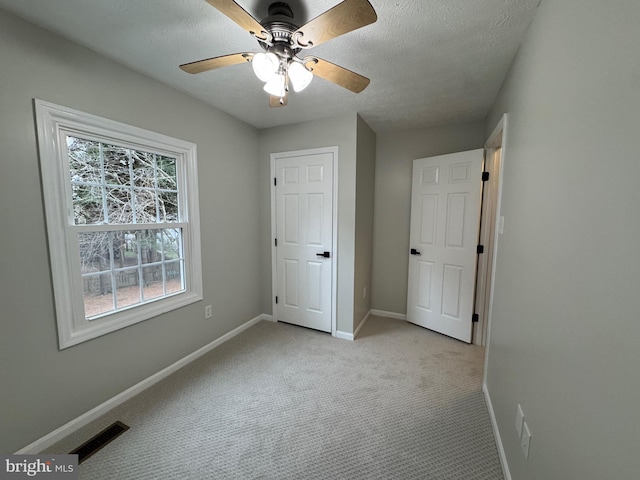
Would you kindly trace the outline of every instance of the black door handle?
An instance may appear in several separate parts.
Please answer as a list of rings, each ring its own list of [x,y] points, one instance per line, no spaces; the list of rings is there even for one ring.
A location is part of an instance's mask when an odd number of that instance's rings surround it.
[[[421,253],[417,250],[412,248],[410,251],[410,254],[413,255],[421,255]]]
[[[318,256],[326,258],[330,258],[330,252],[326,251],[324,252],[315,254]]]

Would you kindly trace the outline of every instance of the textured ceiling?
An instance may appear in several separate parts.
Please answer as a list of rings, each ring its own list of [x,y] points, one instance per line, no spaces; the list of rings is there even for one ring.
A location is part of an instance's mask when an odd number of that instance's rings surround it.
[[[403,130],[485,119],[540,0],[370,0],[379,17],[376,23],[334,39],[307,52],[371,78],[371,84],[361,94],[355,94],[317,77],[303,93],[291,93],[287,107],[275,109],[268,108],[268,97],[247,63],[195,75],[184,73],[178,68],[180,64],[226,54],[261,50],[256,41],[233,22],[203,0],[0,0],[1,7],[216,107],[258,128],[263,128],[358,112],[376,132]],[[288,0],[298,23],[302,24],[337,4],[338,0]],[[239,4],[259,20],[267,16],[268,0],[237,0]]]

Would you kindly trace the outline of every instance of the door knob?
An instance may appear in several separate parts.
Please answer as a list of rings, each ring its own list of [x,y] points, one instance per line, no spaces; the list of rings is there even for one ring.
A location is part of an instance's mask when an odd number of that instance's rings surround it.
[[[413,255],[421,255],[421,253],[417,250],[412,248],[410,251],[410,254]]]
[[[315,254],[317,255],[317,256],[326,258],[330,258],[330,252],[326,251],[324,252]]]

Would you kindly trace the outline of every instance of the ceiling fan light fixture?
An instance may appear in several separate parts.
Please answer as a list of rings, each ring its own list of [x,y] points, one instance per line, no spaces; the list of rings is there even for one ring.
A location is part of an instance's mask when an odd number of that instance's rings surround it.
[[[251,63],[255,74],[262,82],[267,82],[273,78],[279,67],[279,58],[274,54],[269,52],[267,53],[258,53],[254,55]]]
[[[286,85],[285,76],[281,74],[274,74],[271,79],[267,81],[264,87],[264,90],[271,95],[276,97],[283,98],[286,94]]]
[[[308,70],[305,66],[298,62],[292,61],[289,65],[288,70],[288,74],[292,85],[295,92],[300,92],[304,90],[311,82],[313,76],[312,72]]]

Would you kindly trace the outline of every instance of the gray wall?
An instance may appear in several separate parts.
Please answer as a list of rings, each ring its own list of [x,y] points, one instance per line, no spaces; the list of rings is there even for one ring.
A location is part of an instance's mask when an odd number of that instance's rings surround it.
[[[375,197],[373,263],[372,308],[385,311],[402,314],[406,314],[409,239],[412,168],[414,159],[440,155],[479,148],[484,145],[484,123],[474,123],[399,132],[378,133],[377,138],[377,152],[375,180]]]
[[[258,131],[195,100],[0,10],[0,113],[0,225],[0,311],[0,383],[2,390],[0,405],[0,452],[14,452],[261,313],[259,226]],[[42,201],[32,101],[34,97],[197,143],[205,300],[59,352]],[[213,304],[213,319],[204,320],[204,304]]]
[[[353,331],[356,330],[371,308],[371,293],[372,271],[374,200],[376,144],[376,135],[363,119],[358,116],[357,123],[357,150],[356,181],[356,214],[355,237],[354,294],[354,308]]]
[[[495,293],[487,373],[488,386],[513,479],[522,480],[557,479],[637,479],[640,471],[639,439],[640,435],[640,320],[640,265],[637,242],[640,237],[640,160],[640,3],[636,0],[544,0],[486,124],[489,133],[503,112],[509,113],[507,145],[505,149],[502,212],[505,218],[504,233],[499,239]],[[520,450],[514,425],[517,404],[521,403],[532,434],[531,450],[528,463]]]
[[[338,158],[338,264],[337,327],[339,331],[351,333],[353,329],[354,299],[353,291],[354,279],[355,249],[356,185],[356,159],[357,115],[344,116],[261,130],[259,134],[260,190],[260,209],[261,217],[260,240],[260,253],[263,259],[261,281],[263,289],[262,308],[263,313],[272,313],[271,283],[271,211],[270,188],[272,180],[270,174],[270,155],[274,153],[337,146],[339,150]]]

